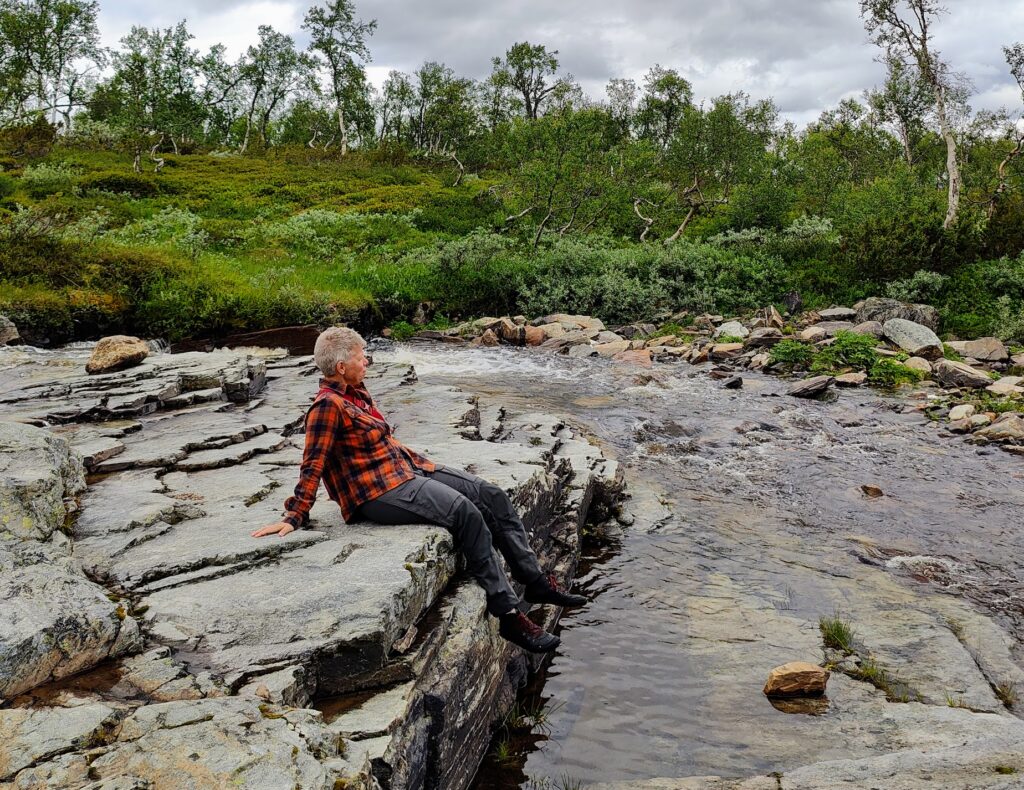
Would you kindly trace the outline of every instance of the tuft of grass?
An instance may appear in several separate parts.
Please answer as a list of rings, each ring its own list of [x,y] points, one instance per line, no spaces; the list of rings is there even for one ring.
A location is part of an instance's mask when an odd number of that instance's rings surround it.
[[[996,696],[1008,709],[1017,703],[1019,697],[1016,685],[1010,681],[1004,680],[993,685],[993,690]]]
[[[944,357],[949,360],[954,361],[962,362],[964,358],[948,344],[944,343],[943,348]]]
[[[993,767],[994,772],[1001,775],[1010,775],[1018,773],[1018,769],[1012,766],[1004,765],[998,765]]]
[[[955,708],[968,708],[968,706],[965,702],[962,696],[955,697],[947,692],[945,699],[947,706]]]
[[[742,337],[734,335],[724,335],[717,338],[716,341],[718,343],[741,343],[745,340]]]
[[[854,652],[853,644],[855,637],[855,633],[849,623],[841,619],[837,614],[831,617],[823,616],[819,620],[819,626],[825,646],[841,651],[846,655]]]
[[[874,350],[878,345],[878,340],[872,336],[842,331],[837,333],[832,344],[823,348],[816,354],[811,367],[811,371],[823,373],[835,373],[850,369],[861,370],[868,370],[876,363],[877,357]]]

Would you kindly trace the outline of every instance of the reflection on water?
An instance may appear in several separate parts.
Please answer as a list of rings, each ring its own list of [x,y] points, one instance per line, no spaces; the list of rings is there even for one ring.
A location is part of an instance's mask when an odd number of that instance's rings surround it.
[[[413,363],[421,380],[453,384],[471,392],[496,395],[513,410],[541,409],[565,415],[603,443],[624,464],[634,522],[613,552],[602,550],[589,560],[580,584],[593,601],[562,618],[562,646],[548,670],[524,698],[549,705],[542,727],[500,735],[476,787],[529,787],[565,777],[582,782],[698,775],[743,776],[861,754],[843,739],[848,713],[825,698],[774,705],[759,692],[774,658],[819,660],[806,646],[819,644],[817,617],[844,603],[842,580],[851,564],[865,563],[905,582],[905,598],[912,601],[914,578],[936,579],[1006,617],[1020,631],[1020,610],[998,603],[1024,589],[1014,558],[1024,549],[1018,518],[1024,503],[1019,459],[945,438],[911,410],[914,404],[866,390],[845,391],[830,405],[788,398],[783,381],[747,373],[742,390],[726,390],[700,370],[681,363],[645,370],[595,359],[572,359],[508,348],[477,350],[416,346],[396,349],[398,360]],[[796,641],[802,646],[797,656],[786,653]]]

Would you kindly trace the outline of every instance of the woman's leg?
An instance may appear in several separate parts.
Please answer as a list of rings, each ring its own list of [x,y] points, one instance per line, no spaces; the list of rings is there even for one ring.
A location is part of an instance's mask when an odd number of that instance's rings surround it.
[[[466,559],[467,568],[486,593],[488,610],[493,616],[501,616],[520,606],[520,600],[512,588],[492,549],[491,531],[479,509],[463,494],[439,480],[417,477],[362,505],[358,512],[367,519],[382,524],[432,523],[445,527],[453,536],[456,546]]]

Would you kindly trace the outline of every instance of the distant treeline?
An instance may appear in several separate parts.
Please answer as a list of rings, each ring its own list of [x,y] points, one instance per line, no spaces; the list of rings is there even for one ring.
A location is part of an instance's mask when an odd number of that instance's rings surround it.
[[[655,64],[640,82],[612,78],[602,99],[587,96],[548,46],[520,41],[492,60],[490,75],[480,81],[459,76],[442,63],[428,62],[411,74],[392,71],[379,92],[366,78],[375,20],[363,21],[349,0],[335,0],[310,7],[302,23],[310,44],[300,51],[292,37],[262,25],[258,41],[233,63],[220,45],[198,52],[184,21],[167,30],[136,27],[112,50],[101,45],[97,25],[98,3],[85,0],[0,0],[0,172],[0,228],[7,238],[40,250],[35,228],[55,228],[54,212],[76,222],[100,195],[114,214],[126,210],[111,196],[132,194],[153,211],[185,204],[210,239],[218,238],[213,222],[259,222],[310,209],[396,213],[448,241],[475,231],[501,235],[521,251],[594,250],[578,271],[599,259],[609,272],[638,260],[662,260],[637,249],[694,243],[774,261],[770,282],[799,288],[817,302],[888,290],[922,298],[956,290],[956,314],[988,316],[963,323],[971,331],[991,331],[996,314],[968,304],[972,293],[990,304],[1003,295],[1006,314],[1024,315],[1020,262],[1004,267],[1013,281],[994,290],[1001,258],[1017,259],[1024,247],[1024,126],[1017,118],[1024,104],[998,112],[970,110],[971,86],[933,48],[942,12],[933,0],[860,0],[861,15],[887,73],[886,82],[830,109],[802,130],[782,121],[772,100],[755,101],[741,91],[701,101],[679,70]],[[321,186],[343,162],[381,194],[398,189],[403,197],[372,210],[320,189],[316,196],[290,197],[299,184],[249,185],[245,179],[280,170],[295,161]],[[192,184],[218,167],[224,172],[219,196],[236,195],[236,204],[217,208]],[[1008,71],[1024,91],[1024,45],[1003,46]],[[670,293],[634,274],[630,294]],[[988,260],[984,282],[964,268]],[[29,275],[0,271],[0,278],[24,283]],[[109,228],[86,243],[113,243]],[[375,247],[374,267],[394,263]],[[226,164],[242,155],[252,170]],[[485,309],[481,300],[450,309]],[[406,301],[429,292],[421,283]],[[660,262],[658,282],[672,277]],[[744,277],[757,277],[758,263]]]

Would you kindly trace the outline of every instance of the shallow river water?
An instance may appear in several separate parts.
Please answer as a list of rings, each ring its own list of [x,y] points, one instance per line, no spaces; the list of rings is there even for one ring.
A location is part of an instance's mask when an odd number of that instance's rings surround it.
[[[588,552],[578,585],[593,601],[562,619],[560,651],[523,700],[523,711],[534,716],[534,727],[500,733],[476,787],[568,787],[603,781],[699,775],[743,776],[896,748],[866,734],[853,706],[826,702],[811,715],[791,715],[772,706],[759,689],[772,666],[788,660],[821,661],[818,617],[836,614],[852,622],[864,644],[896,669],[920,701],[943,705],[941,684],[926,662],[947,660],[941,650],[963,632],[957,617],[991,619],[1017,650],[1023,630],[1021,553],[1024,548],[1024,463],[1016,457],[947,436],[911,409],[918,401],[894,398],[866,389],[842,392],[831,404],[786,397],[784,381],[746,373],[742,390],[725,390],[704,371],[682,363],[645,369],[598,360],[576,360],[509,349],[472,350],[410,345],[395,352],[399,361],[413,362],[421,380],[451,383],[471,392],[498,396],[514,411],[543,410],[563,415],[595,438],[626,470],[628,527]]]

